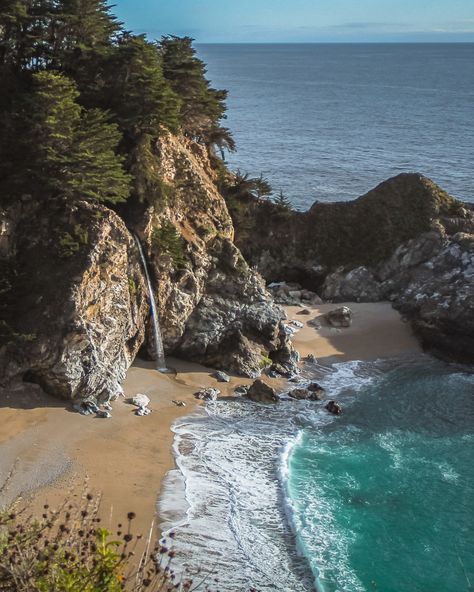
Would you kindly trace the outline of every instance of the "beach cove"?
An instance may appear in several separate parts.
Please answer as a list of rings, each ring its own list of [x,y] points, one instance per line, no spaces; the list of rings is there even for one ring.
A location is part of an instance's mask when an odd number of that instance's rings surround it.
[[[142,419],[134,415],[135,408],[120,399],[113,404],[112,418],[108,420],[91,419],[68,411],[66,405],[25,385],[23,394],[13,393],[5,398],[0,409],[1,474],[6,475],[13,468],[12,477],[5,492],[3,501],[10,501],[20,495],[40,508],[43,503],[58,504],[73,491],[79,493],[87,477],[89,490],[102,494],[102,517],[112,525],[130,511],[137,512],[137,529],[146,533],[155,517],[161,483],[167,472],[174,467],[171,426],[179,417],[189,414],[198,403],[192,395],[202,387],[215,386],[222,390],[222,396],[231,396],[236,385],[253,382],[241,377],[231,377],[230,383],[216,383],[211,369],[171,358],[167,363],[177,371],[176,377],[156,372],[153,363],[138,361],[129,369],[124,386],[126,398],[141,392],[150,396],[153,413]],[[310,316],[300,316],[298,307],[287,307],[288,318],[303,321],[306,325],[293,339],[294,346],[304,357],[310,353],[325,361],[370,360],[391,356],[420,353],[420,348],[409,327],[389,303],[359,304],[350,304],[354,313],[353,326],[346,329],[333,329],[325,327],[318,331],[305,323],[335,306],[328,304],[313,308]],[[177,407],[172,400],[183,400],[187,407]],[[284,386],[280,378],[274,381],[278,387]]]

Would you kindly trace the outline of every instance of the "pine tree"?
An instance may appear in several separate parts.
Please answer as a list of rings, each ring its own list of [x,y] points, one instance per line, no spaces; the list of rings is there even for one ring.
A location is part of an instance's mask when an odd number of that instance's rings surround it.
[[[117,155],[115,151],[121,137],[116,125],[107,123],[107,115],[98,110],[84,110],[77,102],[79,93],[73,81],[62,75],[44,71],[33,75],[34,90],[27,100],[23,114],[24,142],[29,157],[25,163],[28,168],[29,189],[33,193],[39,190],[44,197],[59,197],[71,200],[86,199],[115,202],[124,201],[129,195],[131,178],[123,171],[123,157]]]
[[[54,0],[0,0],[0,68],[8,67],[12,70],[17,72],[28,69],[38,69],[47,64],[50,53],[50,29],[49,25],[54,11]]]
[[[204,63],[198,58],[192,44],[193,40],[188,37],[181,38],[173,36],[162,37],[160,45],[163,57],[163,69],[165,77],[169,82],[173,90],[178,94],[182,101],[180,114],[184,131],[196,140],[209,144],[209,134],[218,127],[218,122],[225,116],[227,91],[212,89],[206,77],[206,69]]]
[[[109,4],[104,0],[58,0],[58,19],[61,24],[60,38],[62,51],[67,61],[74,63],[80,55],[86,55],[90,52],[101,52],[111,47],[116,37],[121,30],[121,24],[111,13]]]
[[[176,132],[180,125],[179,116],[180,102],[177,96],[170,88],[163,76],[162,61],[159,51],[156,45],[147,41],[143,36],[136,36],[125,34],[119,40],[116,54],[110,64],[109,104],[123,130],[130,136],[135,138],[142,134],[159,135],[161,126]]]
[[[281,210],[284,211],[289,211],[292,209],[292,205],[290,200],[284,195],[282,189],[280,189],[280,191],[278,195],[273,199],[274,204]]]

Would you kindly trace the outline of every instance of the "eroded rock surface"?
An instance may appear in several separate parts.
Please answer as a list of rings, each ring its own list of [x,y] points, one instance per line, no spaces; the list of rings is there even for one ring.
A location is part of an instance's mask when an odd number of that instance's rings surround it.
[[[0,350],[0,372],[2,384],[24,379],[40,384],[46,392],[68,399],[101,402],[117,397],[122,391],[120,386],[144,338],[145,320],[148,315],[147,295],[134,242],[123,221],[111,210],[83,202],[72,207],[57,205],[53,211],[45,211],[41,204],[29,205],[15,211],[15,229],[9,237],[9,249],[2,261],[5,272],[2,305],[2,344]]]
[[[1,321],[0,362],[1,382],[4,387],[13,381],[28,380],[40,384],[48,393],[68,399],[100,403],[118,395],[126,372],[142,345],[153,355],[153,344],[147,286],[133,233],[139,236],[148,264],[155,293],[166,352],[213,367],[253,377],[259,375],[267,359],[285,360],[289,366],[294,365],[294,356],[282,323],[282,312],[274,303],[258,273],[250,268],[233,242],[233,225],[224,200],[216,188],[216,178],[205,149],[183,138],[166,135],[141,149],[147,160],[142,197],[134,196],[115,212],[106,207],[83,202],[73,205],[48,201],[47,206],[27,200],[7,211],[0,207]]]
[[[474,275],[473,271],[474,217],[472,207],[452,198],[430,180],[418,174],[403,174],[385,182],[364,196],[352,202],[329,204],[315,203],[308,212],[287,212],[283,215],[273,204],[248,200],[248,209],[232,209],[237,230],[237,242],[250,262],[255,264],[268,281],[298,281],[317,292],[326,300],[337,302],[374,302],[388,299],[411,321],[417,334],[426,348],[449,360],[474,363]],[[250,224],[258,225],[264,218],[266,222],[263,230],[253,232]]]

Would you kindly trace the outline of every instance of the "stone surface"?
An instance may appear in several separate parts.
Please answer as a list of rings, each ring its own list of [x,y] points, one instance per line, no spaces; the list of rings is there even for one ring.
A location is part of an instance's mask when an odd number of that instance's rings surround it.
[[[346,328],[352,326],[352,312],[350,308],[346,306],[331,310],[324,315],[326,319],[330,325],[337,328],[342,327]]]
[[[297,388],[292,390],[288,392],[289,397],[298,400],[304,400],[319,401],[325,399],[325,393],[324,389],[315,383],[305,388]]]
[[[225,373],[221,371],[218,371],[212,374],[213,379],[214,378],[219,382],[226,382],[224,383],[230,382],[230,376]]]
[[[80,202],[73,206],[51,205],[49,210],[40,204],[27,204],[18,212],[10,239],[10,251],[0,263],[7,269],[15,269],[3,301],[4,329],[0,346],[0,380],[4,385],[24,379],[39,384],[48,393],[67,399],[102,403],[114,398],[122,392],[120,385],[144,338],[146,319],[148,315],[147,295],[134,242],[123,221],[112,211],[101,206]]]
[[[150,403],[150,399],[147,395],[139,393],[130,399],[130,403],[138,407],[147,407]]]
[[[329,413],[333,414],[334,415],[339,415],[343,412],[342,408],[337,402],[333,401],[329,401],[325,407]]]
[[[196,393],[194,395],[196,399],[207,401],[215,401],[221,393],[221,391],[216,388],[211,387],[203,389],[202,389]]]
[[[250,387],[247,392],[246,396],[253,401],[263,403],[275,403],[279,401],[279,398],[275,390],[270,386],[258,378]]]
[[[411,322],[424,347],[445,359],[474,364],[474,292],[473,259],[474,214],[472,206],[453,199],[433,182],[419,174],[402,174],[381,184],[364,196],[351,202],[329,204],[316,202],[307,212],[289,212],[283,219],[272,204],[250,199],[244,200],[246,207],[231,210],[236,228],[236,242],[249,262],[257,267],[264,277],[300,282],[300,289],[310,288],[334,302],[354,301],[369,302],[389,299]],[[280,282],[280,295],[287,297],[284,282]]]
[[[292,364],[292,349],[282,325],[282,311],[274,303],[261,276],[249,267],[233,242],[234,230],[225,202],[215,186],[217,178],[204,148],[184,138],[165,135],[148,147],[146,171],[168,188],[170,197],[164,197],[152,182],[142,202],[133,195],[118,214],[107,207],[80,202],[71,206],[60,202],[36,203],[25,202],[5,210],[0,207],[0,267],[2,282],[2,322],[0,338],[0,387],[25,379],[41,385],[50,394],[68,399],[100,403],[115,399],[123,392],[120,386],[127,370],[142,346],[144,355],[154,356],[148,295],[138,251],[132,232],[139,236],[150,269],[166,353],[253,378],[261,373],[262,358],[278,356]]]

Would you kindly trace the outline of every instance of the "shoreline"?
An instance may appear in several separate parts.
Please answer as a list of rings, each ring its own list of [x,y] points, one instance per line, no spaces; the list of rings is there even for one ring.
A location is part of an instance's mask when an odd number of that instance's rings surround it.
[[[0,474],[4,478],[13,467],[13,474],[0,503],[7,503],[19,495],[31,502],[31,511],[38,513],[45,502],[57,507],[69,494],[79,496],[86,480],[88,489],[95,493],[102,492],[101,514],[105,525],[112,529],[130,510],[137,514],[135,528],[137,533],[148,533],[152,521],[160,523],[158,504],[166,473],[176,467],[172,449],[174,435],[171,428],[174,421],[193,412],[199,402],[192,395],[202,387],[214,386],[220,389],[223,397],[230,396],[237,384],[250,384],[252,380],[232,375],[230,383],[219,383],[210,376],[212,369],[171,358],[168,363],[178,371],[174,377],[157,373],[152,362],[137,360],[129,370],[123,387],[127,398],[142,391],[151,398],[152,415],[142,418],[134,416],[134,408],[122,399],[113,403],[112,420],[92,420],[70,412],[67,404],[39,393],[37,388],[28,385],[22,392],[8,393],[0,410],[0,443],[2,447]],[[302,315],[300,306],[285,307],[289,320],[300,320],[305,326],[293,336],[293,344],[303,358],[311,352],[323,364],[352,360],[365,360],[421,353],[421,348],[408,327],[389,303],[349,304],[355,316],[351,328],[335,329],[328,327],[321,315],[341,304],[326,304],[312,307],[310,315]],[[306,324],[316,317],[320,317],[322,327],[318,330]],[[183,400],[187,407],[177,407],[172,400]],[[282,385],[282,381],[267,379],[277,387]]]

